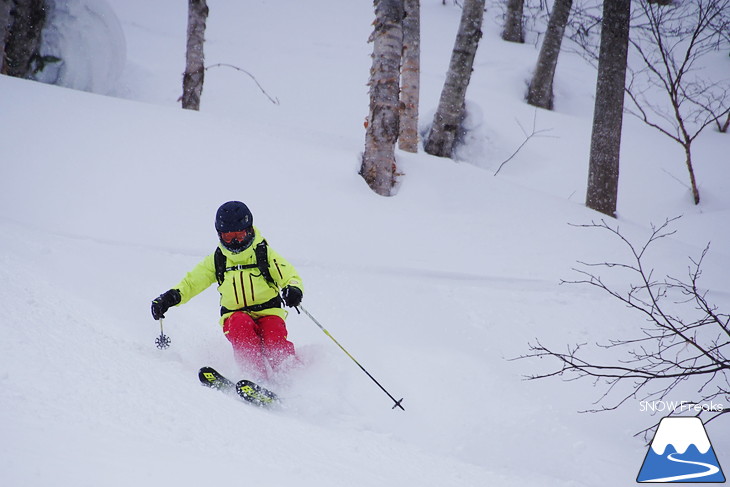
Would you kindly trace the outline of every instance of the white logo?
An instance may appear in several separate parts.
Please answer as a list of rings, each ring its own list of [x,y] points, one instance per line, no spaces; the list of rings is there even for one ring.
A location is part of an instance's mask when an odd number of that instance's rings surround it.
[[[726,480],[702,422],[698,417],[665,417],[661,421],[649,448],[637,478],[637,482],[685,482],[722,483]]]

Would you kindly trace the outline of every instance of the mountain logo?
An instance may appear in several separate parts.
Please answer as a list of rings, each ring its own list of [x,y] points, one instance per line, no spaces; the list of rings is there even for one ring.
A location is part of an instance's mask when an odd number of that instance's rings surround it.
[[[703,424],[699,417],[665,417],[661,421],[649,448],[637,478],[637,482],[642,483],[688,482],[707,483],[724,483],[726,479],[720,466]]]

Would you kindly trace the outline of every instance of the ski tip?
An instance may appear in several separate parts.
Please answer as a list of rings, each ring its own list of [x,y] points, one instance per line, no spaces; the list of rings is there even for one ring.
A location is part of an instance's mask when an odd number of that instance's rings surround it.
[[[205,386],[220,390],[231,390],[235,385],[228,379],[211,367],[206,366],[200,369],[198,375],[199,381]]]
[[[200,381],[204,383],[212,381],[214,377],[220,376],[216,370],[211,367],[206,366],[200,368],[198,374]]]
[[[397,407],[404,411],[406,411],[405,410],[401,403],[404,399],[405,398],[401,398],[400,400],[395,401],[395,405],[391,408],[394,409]]]
[[[278,396],[273,392],[249,380],[239,380],[236,385],[236,391],[242,400],[261,407],[271,407],[280,403]]]

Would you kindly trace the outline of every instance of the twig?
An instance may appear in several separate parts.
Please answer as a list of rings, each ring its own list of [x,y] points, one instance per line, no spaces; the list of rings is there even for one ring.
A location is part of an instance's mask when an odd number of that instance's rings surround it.
[[[598,406],[585,412],[593,412],[615,410],[633,400],[665,400],[681,383],[689,382],[700,396],[680,403],[699,405],[718,400],[730,401],[730,315],[722,312],[707,300],[708,291],[700,287],[701,266],[710,246],[705,248],[699,258],[690,258],[688,277],[682,280],[668,276],[663,279],[654,278],[654,269],[647,268],[646,257],[649,247],[659,240],[673,235],[677,231],[670,228],[676,218],[667,218],[662,225],[652,225],[649,237],[642,243],[634,244],[616,227],[602,221],[573,227],[592,228],[608,231],[621,241],[632,256],[629,262],[604,261],[595,263],[579,262],[580,267],[574,269],[581,277],[570,281],[562,280],[561,284],[580,284],[598,288],[644,318],[646,324],[637,328],[635,336],[609,339],[607,343],[594,343],[598,349],[615,351],[621,355],[598,361],[584,349],[586,343],[571,345],[564,351],[545,346],[537,339],[528,344],[529,352],[517,358],[548,358],[555,364],[549,370],[528,375],[529,380],[559,377],[567,381],[588,379],[604,390],[595,402]],[[611,284],[593,269],[616,270],[626,281],[626,285]],[[701,410],[695,412],[712,416],[705,423],[709,422],[730,410],[725,408]],[[645,435],[657,426],[653,425],[638,434]],[[686,412],[680,408],[675,414]]]
[[[676,181],[681,185],[686,188],[686,189],[691,190],[691,188],[690,186],[686,184],[678,178],[667,171],[666,169],[662,169],[662,171],[666,173],[669,176]]]
[[[528,141],[534,137],[539,136],[544,133],[551,131],[553,129],[546,129],[536,130],[536,122],[537,110],[535,110],[533,120],[533,124],[531,133],[527,134],[525,130],[522,126],[518,120],[517,123],[519,127],[520,127],[526,137],[524,141],[520,145],[506,160],[501,163],[497,170],[494,174],[495,177],[507,163],[514,158],[521,149],[526,145]]]
[[[249,76],[253,80],[264,95],[275,105],[279,105],[280,103],[278,98],[272,98],[264,89],[254,76],[249,72],[243,69],[233,65],[225,63],[219,63],[205,67],[205,71],[206,70],[217,67],[228,67],[234,69],[243,73]]]

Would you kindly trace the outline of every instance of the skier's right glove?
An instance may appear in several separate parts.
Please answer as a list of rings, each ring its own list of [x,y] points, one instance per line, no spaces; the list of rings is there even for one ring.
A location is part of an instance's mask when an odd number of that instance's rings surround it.
[[[151,312],[154,319],[157,320],[164,318],[164,314],[169,308],[178,304],[181,302],[181,296],[179,290],[175,289],[171,289],[159,296],[159,297],[152,301],[151,308]]]

